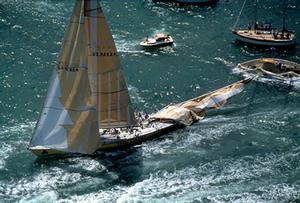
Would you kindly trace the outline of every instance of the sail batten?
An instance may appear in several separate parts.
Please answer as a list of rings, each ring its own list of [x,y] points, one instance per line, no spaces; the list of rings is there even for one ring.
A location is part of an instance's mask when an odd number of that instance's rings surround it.
[[[98,92],[94,92],[92,92],[92,95],[96,97],[94,98],[98,98],[98,110],[97,108],[98,114],[98,128],[101,129],[102,127],[101,122],[102,124],[101,119],[102,121],[101,116],[101,94],[98,94]],[[97,80],[99,83],[97,85],[98,91],[101,91],[101,76],[100,78],[98,74],[97,76]],[[95,102],[97,103],[96,100]],[[92,90],[93,91],[93,87]],[[95,94],[93,93],[97,93]]]
[[[111,73],[108,74],[107,85],[107,92],[110,92],[108,95],[107,93],[107,98],[108,96],[107,101],[108,99],[107,103],[108,107],[107,105],[107,113],[108,127],[110,127],[111,114],[111,110],[110,108],[111,106]]]

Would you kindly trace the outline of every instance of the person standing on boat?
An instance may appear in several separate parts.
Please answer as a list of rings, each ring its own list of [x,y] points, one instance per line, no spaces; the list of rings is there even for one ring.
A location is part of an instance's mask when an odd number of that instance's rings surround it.
[[[170,36],[171,35],[167,34],[166,39],[168,42],[170,40]]]

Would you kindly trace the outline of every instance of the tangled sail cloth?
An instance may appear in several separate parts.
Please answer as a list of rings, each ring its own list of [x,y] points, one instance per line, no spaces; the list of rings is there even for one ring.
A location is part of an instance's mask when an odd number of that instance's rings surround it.
[[[240,81],[225,87],[219,89],[212,92],[178,104],[168,106],[156,113],[151,116],[153,119],[162,121],[163,122],[173,122],[173,121],[185,126],[191,125],[192,123],[202,119],[204,115],[206,109],[216,109],[227,102],[227,100],[233,96],[242,92],[244,88],[244,84],[250,81],[250,79],[246,79],[241,81]]]

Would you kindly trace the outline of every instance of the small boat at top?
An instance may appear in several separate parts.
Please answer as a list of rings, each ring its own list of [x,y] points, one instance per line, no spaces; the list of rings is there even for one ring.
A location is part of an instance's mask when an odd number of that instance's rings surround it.
[[[242,63],[238,64],[237,68],[241,69],[245,72],[255,75],[261,75],[265,77],[274,79],[282,81],[300,81],[300,64],[286,60],[274,58],[261,58],[252,60]]]
[[[139,44],[143,47],[161,47],[166,46],[174,44],[172,43],[174,42],[172,37],[168,34],[158,33],[160,34],[156,34],[154,37],[150,38],[147,36],[144,40],[144,41]]]
[[[83,154],[90,155],[99,150],[109,150],[132,146],[191,124],[202,119],[207,109],[216,109],[225,103],[228,99],[242,91],[248,80],[243,80],[198,97],[178,104],[170,105],[155,114],[149,115],[134,111],[114,41],[105,19],[104,13],[97,0],[76,0],[72,16],[67,29],[57,65],[55,66],[41,113],[28,148],[35,154],[39,156],[60,155],[71,156],[77,154]]]
[[[292,47],[296,45],[296,37],[294,33],[294,32],[287,30],[285,24],[285,16],[283,16],[283,25],[281,29],[276,28],[272,27],[271,23],[265,23],[257,20],[257,6],[258,4],[256,0],[256,4],[254,24],[254,25],[249,24],[247,28],[236,28],[237,23],[244,7],[246,0],[245,0],[237,20],[232,31],[232,32],[236,37],[237,40],[245,43],[259,46],[280,47]]]

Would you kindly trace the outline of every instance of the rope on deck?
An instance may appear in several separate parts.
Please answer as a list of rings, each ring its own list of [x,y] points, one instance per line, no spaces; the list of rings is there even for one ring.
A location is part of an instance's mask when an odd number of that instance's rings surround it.
[[[251,69],[240,66],[240,67],[246,71],[243,72],[250,72],[254,71],[252,72],[259,70],[263,72],[264,73],[275,76],[280,76],[278,77],[283,76],[283,77],[285,76],[289,76],[287,75],[298,77],[300,78],[300,74],[296,73],[292,71],[290,71],[282,73],[274,73],[266,70],[261,67],[256,67],[255,69]]]
[[[264,69],[260,67],[256,69],[259,70],[260,70],[265,73],[276,76],[281,76],[290,75],[298,77],[300,77],[300,74],[298,74],[292,71],[290,71],[282,73],[275,73],[268,71],[264,70]]]

